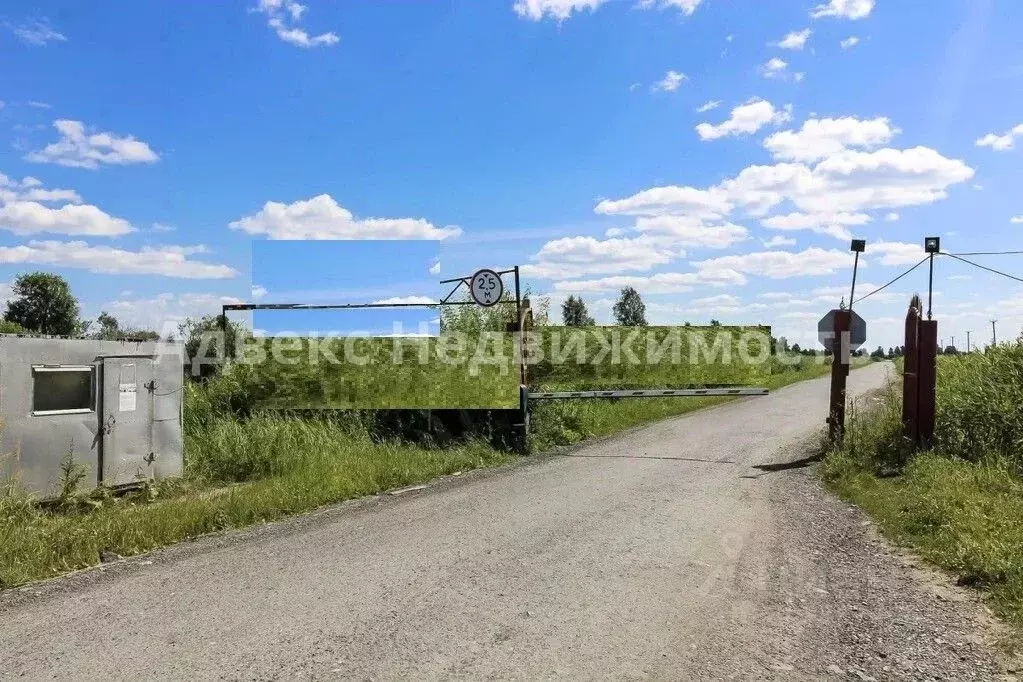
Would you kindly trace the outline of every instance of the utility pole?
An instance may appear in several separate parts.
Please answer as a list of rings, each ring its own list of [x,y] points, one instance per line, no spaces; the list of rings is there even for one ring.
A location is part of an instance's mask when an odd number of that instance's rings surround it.
[[[992,346],[995,346],[997,344],[996,335],[996,324],[997,320],[991,320],[992,330]]]
[[[967,338],[967,343],[966,352],[969,353],[971,349],[970,335],[972,330],[966,330]]]
[[[951,344],[950,344],[953,349],[954,352],[955,350],[955,345],[954,336],[955,335],[951,336]]]
[[[940,253],[940,237],[927,237],[924,241],[925,251],[929,256],[928,296],[927,313],[927,319],[932,320],[933,275],[934,254]]]

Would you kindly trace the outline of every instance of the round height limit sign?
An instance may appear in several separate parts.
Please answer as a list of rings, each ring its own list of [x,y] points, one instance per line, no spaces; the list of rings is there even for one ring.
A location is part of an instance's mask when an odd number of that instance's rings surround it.
[[[470,289],[473,300],[480,305],[486,307],[492,306],[496,304],[500,301],[503,294],[503,283],[500,277],[495,271],[488,269],[481,269],[472,275],[470,282]]]

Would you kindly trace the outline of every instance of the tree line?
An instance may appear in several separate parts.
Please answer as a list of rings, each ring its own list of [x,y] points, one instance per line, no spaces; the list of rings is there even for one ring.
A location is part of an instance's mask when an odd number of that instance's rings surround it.
[[[612,310],[616,323],[621,326],[647,326],[647,322],[645,314],[646,308],[638,291],[632,287],[626,287],[621,289],[619,297]],[[595,326],[595,320],[589,313],[585,303],[582,298],[571,295],[562,303],[562,319],[565,326],[578,327]]]
[[[103,310],[94,321],[81,318],[79,300],[74,296],[67,281],[59,275],[43,272],[31,272],[16,277],[12,286],[12,295],[6,305],[0,325],[0,333],[15,334],[36,334],[71,337],[81,337],[105,340],[159,340],[159,334],[151,330],[124,326],[113,316]]]

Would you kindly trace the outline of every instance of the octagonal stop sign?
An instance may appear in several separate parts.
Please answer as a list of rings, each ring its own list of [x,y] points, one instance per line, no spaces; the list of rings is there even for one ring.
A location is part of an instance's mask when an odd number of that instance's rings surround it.
[[[818,324],[818,335],[820,343],[830,352],[834,352],[836,344],[834,331],[835,317],[839,310],[834,308],[821,318]],[[850,330],[850,352],[859,348],[866,341],[866,323],[855,311],[851,311]]]

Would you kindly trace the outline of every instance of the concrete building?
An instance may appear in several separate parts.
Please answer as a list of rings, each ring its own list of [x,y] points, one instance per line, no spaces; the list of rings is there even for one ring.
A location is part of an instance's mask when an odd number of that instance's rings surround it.
[[[87,474],[79,490],[103,485],[116,486],[181,475],[183,462],[182,414],[183,352],[181,344],[158,342],[103,341],[85,339],[0,335],[0,477],[15,477],[24,488],[43,497],[51,497],[60,489],[61,463],[69,454],[74,462],[86,467]]]

